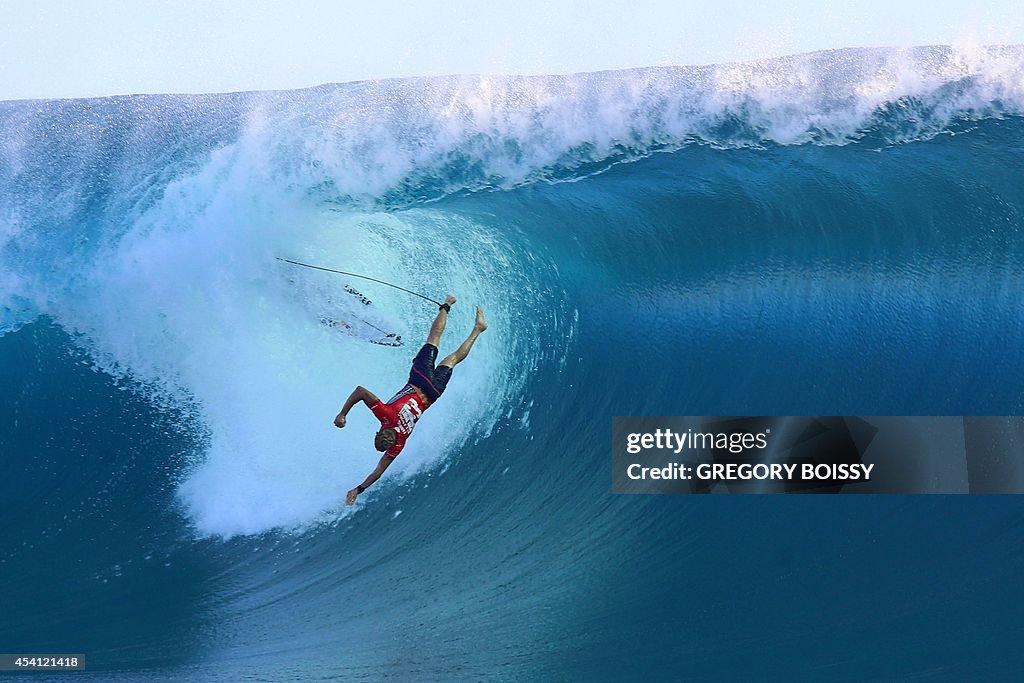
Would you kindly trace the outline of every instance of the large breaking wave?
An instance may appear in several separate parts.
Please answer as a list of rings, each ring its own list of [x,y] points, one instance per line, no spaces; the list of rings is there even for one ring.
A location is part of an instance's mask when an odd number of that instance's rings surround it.
[[[7,426],[1,432],[12,510],[69,510],[72,517],[22,514],[7,529],[0,570],[28,586],[0,635],[35,648],[83,629],[90,613],[127,599],[169,615],[158,628],[130,609],[85,639],[102,668],[217,662],[229,673],[254,658],[280,672],[303,672],[303,654],[332,646],[325,670],[360,660],[382,633],[405,637],[404,655],[362,665],[358,675],[488,676],[496,664],[480,633],[451,638],[447,625],[458,614],[544,662],[551,678],[593,675],[601,645],[615,639],[607,624],[638,594],[614,584],[638,571],[625,547],[666,568],[695,557],[686,548],[636,549],[641,529],[668,539],[682,526],[696,528],[693,552],[715,550],[725,511],[705,526],[661,501],[623,502],[609,497],[606,440],[612,414],[1007,413],[1021,411],[1024,327],[1020,310],[1024,49],[931,47],[906,50],[842,50],[750,63],[539,77],[466,76],[328,85],[301,91],[0,103],[0,277]],[[371,416],[356,412],[342,433],[330,421],[356,383],[386,396],[400,385],[434,312],[419,299],[334,275],[297,273],[277,255],[363,273],[435,295],[459,294],[445,343],[466,335],[476,302],[487,308],[492,325],[359,515],[348,515],[339,500],[374,464]],[[410,343],[400,349],[374,346],[320,325],[317,314],[348,283],[370,295]],[[73,583],[84,611],[67,615],[31,578],[42,558],[76,545],[85,559],[48,576]],[[1006,511],[993,507],[970,522],[986,532],[1006,523]],[[53,475],[75,481],[76,502],[40,483]],[[185,598],[171,610],[158,596],[169,583]],[[525,661],[507,652],[497,658],[517,677]],[[906,529],[922,529],[931,520],[915,511],[902,520]],[[916,616],[936,607],[909,599],[903,606]],[[810,520],[806,534],[827,534],[827,525]],[[670,514],[655,531],[648,520],[658,510]]]

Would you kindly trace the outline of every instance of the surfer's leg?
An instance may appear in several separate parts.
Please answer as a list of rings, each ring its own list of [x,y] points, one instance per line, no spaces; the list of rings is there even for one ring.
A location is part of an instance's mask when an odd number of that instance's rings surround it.
[[[447,308],[441,307],[432,324],[427,338],[426,343],[438,347],[447,322],[448,312]],[[456,298],[450,294],[445,297],[445,304],[449,307],[456,302]]]
[[[440,342],[441,337],[445,329],[448,313],[444,308],[441,308],[432,324],[427,338],[426,343],[438,347]]]
[[[456,365],[464,360],[468,355],[478,336],[487,329],[487,324],[482,309],[477,306],[476,319],[474,327],[467,339],[462,343],[456,351],[443,359],[440,365],[446,366],[453,369]]]

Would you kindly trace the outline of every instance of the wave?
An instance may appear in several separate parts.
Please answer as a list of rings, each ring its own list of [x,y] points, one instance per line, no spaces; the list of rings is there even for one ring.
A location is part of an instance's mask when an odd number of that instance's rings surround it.
[[[714,524],[664,499],[625,502],[609,494],[607,439],[612,414],[1004,414],[1024,409],[1018,378],[1024,365],[1021,162],[1024,127],[1024,49],[1012,47],[840,50],[751,63],[538,77],[467,76],[330,85],[301,91],[0,103],[0,326],[2,451],[19,481],[2,492],[22,514],[4,529],[0,573],[24,589],[0,634],[31,649],[77,636],[103,671],[175,664],[188,676],[217,661],[228,680],[256,659],[281,676],[312,671],[299,662],[315,649],[329,667],[371,661],[359,675],[481,678],[501,663],[514,677],[526,671],[482,640],[495,634],[545,664],[549,678],[607,676],[600,653],[615,643],[615,614],[641,629],[666,615],[640,566],[668,582],[678,570],[703,587],[700,608],[714,610],[715,581],[702,557],[745,557],[752,568],[806,578],[816,543],[833,543],[836,527],[870,547],[863,514],[884,516],[894,553],[942,520],[993,538],[1018,515],[998,507],[965,522],[950,501],[910,515],[898,502],[831,517],[790,506],[780,515],[815,542],[746,549],[733,525],[772,534],[773,501],[717,511]],[[356,412],[343,432],[330,423],[351,387],[361,383],[382,396],[401,385],[435,311],[418,299],[326,273],[299,273],[277,256],[358,272],[438,296],[459,294],[442,351],[469,331],[474,303],[484,304],[492,324],[396,463],[352,515],[339,501],[373,465],[371,416]],[[319,323],[327,304],[346,314],[345,285],[367,293],[399,325],[406,347],[369,345]],[[77,605],[113,615],[102,625],[54,600],[36,579],[68,585]],[[668,640],[629,650],[672,672]],[[956,553],[1001,561],[995,546],[963,540]],[[401,653],[384,663],[368,657],[397,633]],[[452,640],[450,623],[464,616],[471,632]],[[352,610],[352,600],[374,594],[374,610]],[[81,561],[74,568],[46,560],[68,552]],[[924,549],[904,566],[929,572]],[[913,614],[942,608],[904,599]],[[75,486],[46,495],[51,479]],[[791,624],[779,633],[819,637]],[[166,605],[167,584],[181,600]]]

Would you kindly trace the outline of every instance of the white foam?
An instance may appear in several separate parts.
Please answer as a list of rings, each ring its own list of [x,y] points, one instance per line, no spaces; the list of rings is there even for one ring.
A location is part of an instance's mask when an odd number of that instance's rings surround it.
[[[376,421],[367,410],[357,406],[343,432],[331,422],[350,391],[360,383],[386,399],[404,383],[411,360],[437,310],[428,303],[392,289],[353,282],[410,327],[406,346],[397,349],[368,344],[321,325],[305,297],[309,292],[293,284],[294,267],[274,260],[276,254],[367,273],[440,298],[447,288],[460,295],[441,349],[446,354],[470,331],[474,303],[485,303],[494,329],[483,335],[469,360],[458,368],[442,401],[430,409],[387,476],[401,478],[454,452],[473,430],[487,429],[522,382],[505,361],[517,338],[508,328],[511,308],[525,303],[508,301],[508,289],[525,289],[508,253],[513,247],[506,239],[466,220],[434,211],[407,211],[400,215],[323,212],[298,203],[292,193],[250,183],[263,164],[258,155],[238,149],[217,154],[200,174],[178,181],[104,260],[96,263],[80,296],[59,302],[59,320],[84,337],[106,371],[150,384],[164,401],[195,404],[210,444],[181,485],[180,494],[199,533],[224,536],[311,523],[371,470],[380,456],[371,447]],[[325,282],[339,290],[349,279],[324,273]]]
[[[326,210],[308,194],[309,185],[292,182],[257,126],[238,142],[216,150],[196,172],[179,176],[144,212],[130,216],[96,251],[55,278],[45,262],[20,264],[24,277],[11,270],[0,281],[5,300],[27,295],[77,337],[101,370],[147,388],[154,402],[191,409],[209,445],[182,479],[179,495],[198,533],[224,537],[316,522],[374,467],[380,455],[371,447],[376,420],[360,405],[343,431],[333,427],[333,419],[351,390],[360,383],[386,399],[404,384],[412,357],[424,339],[437,309],[429,303],[383,286],[352,281],[408,329],[405,347],[375,346],[319,324],[323,302],[307,300],[324,289],[339,292],[349,279],[325,273],[323,287],[296,287],[294,267],[275,260],[278,255],[363,273],[439,298],[450,290],[459,296],[440,352],[449,353],[471,330],[474,304],[485,305],[493,329],[482,336],[469,360],[458,368],[442,401],[430,408],[403,454],[388,472],[388,480],[399,480],[454,453],[474,431],[488,429],[525,380],[509,366],[510,353],[531,354],[530,336],[511,329],[521,310],[545,309],[527,283],[533,275],[518,265],[512,236],[436,210],[412,210],[397,214]],[[41,253],[60,248],[61,234]]]
[[[706,67],[672,67],[545,77],[473,76],[350,84],[258,98],[253,110],[254,128],[278,158],[305,159],[306,165],[292,163],[285,174],[304,186],[326,181],[342,196],[370,201],[408,186],[437,193],[490,185],[506,187],[544,177],[555,177],[610,160],[635,157],[660,148],[675,148],[694,137],[724,146],[769,142],[843,144],[859,137],[883,107],[894,105],[912,112],[904,126],[889,136],[892,142],[930,135],[956,118],[1024,112],[1024,50],[1018,47],[960,47],[844,50]],[[267,126],[268,121],[286,122],[284,126]]]

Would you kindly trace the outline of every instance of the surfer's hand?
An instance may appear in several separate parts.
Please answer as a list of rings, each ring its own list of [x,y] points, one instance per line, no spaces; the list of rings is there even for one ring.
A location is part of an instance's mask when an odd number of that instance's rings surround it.
[[[449,305],[452,305],[456,303],[456,297],[450,294],[448,294],[445,298],[445,303]]]
[[[346,505],[353,505],[359,493],[358,489],[352,488],[354,489],[349,490],[346,497]]]
[[[335,426],[339,428],[343,428],[346,426],[347,418],[344,414],[339,413],[336,417],[334,421]]]

